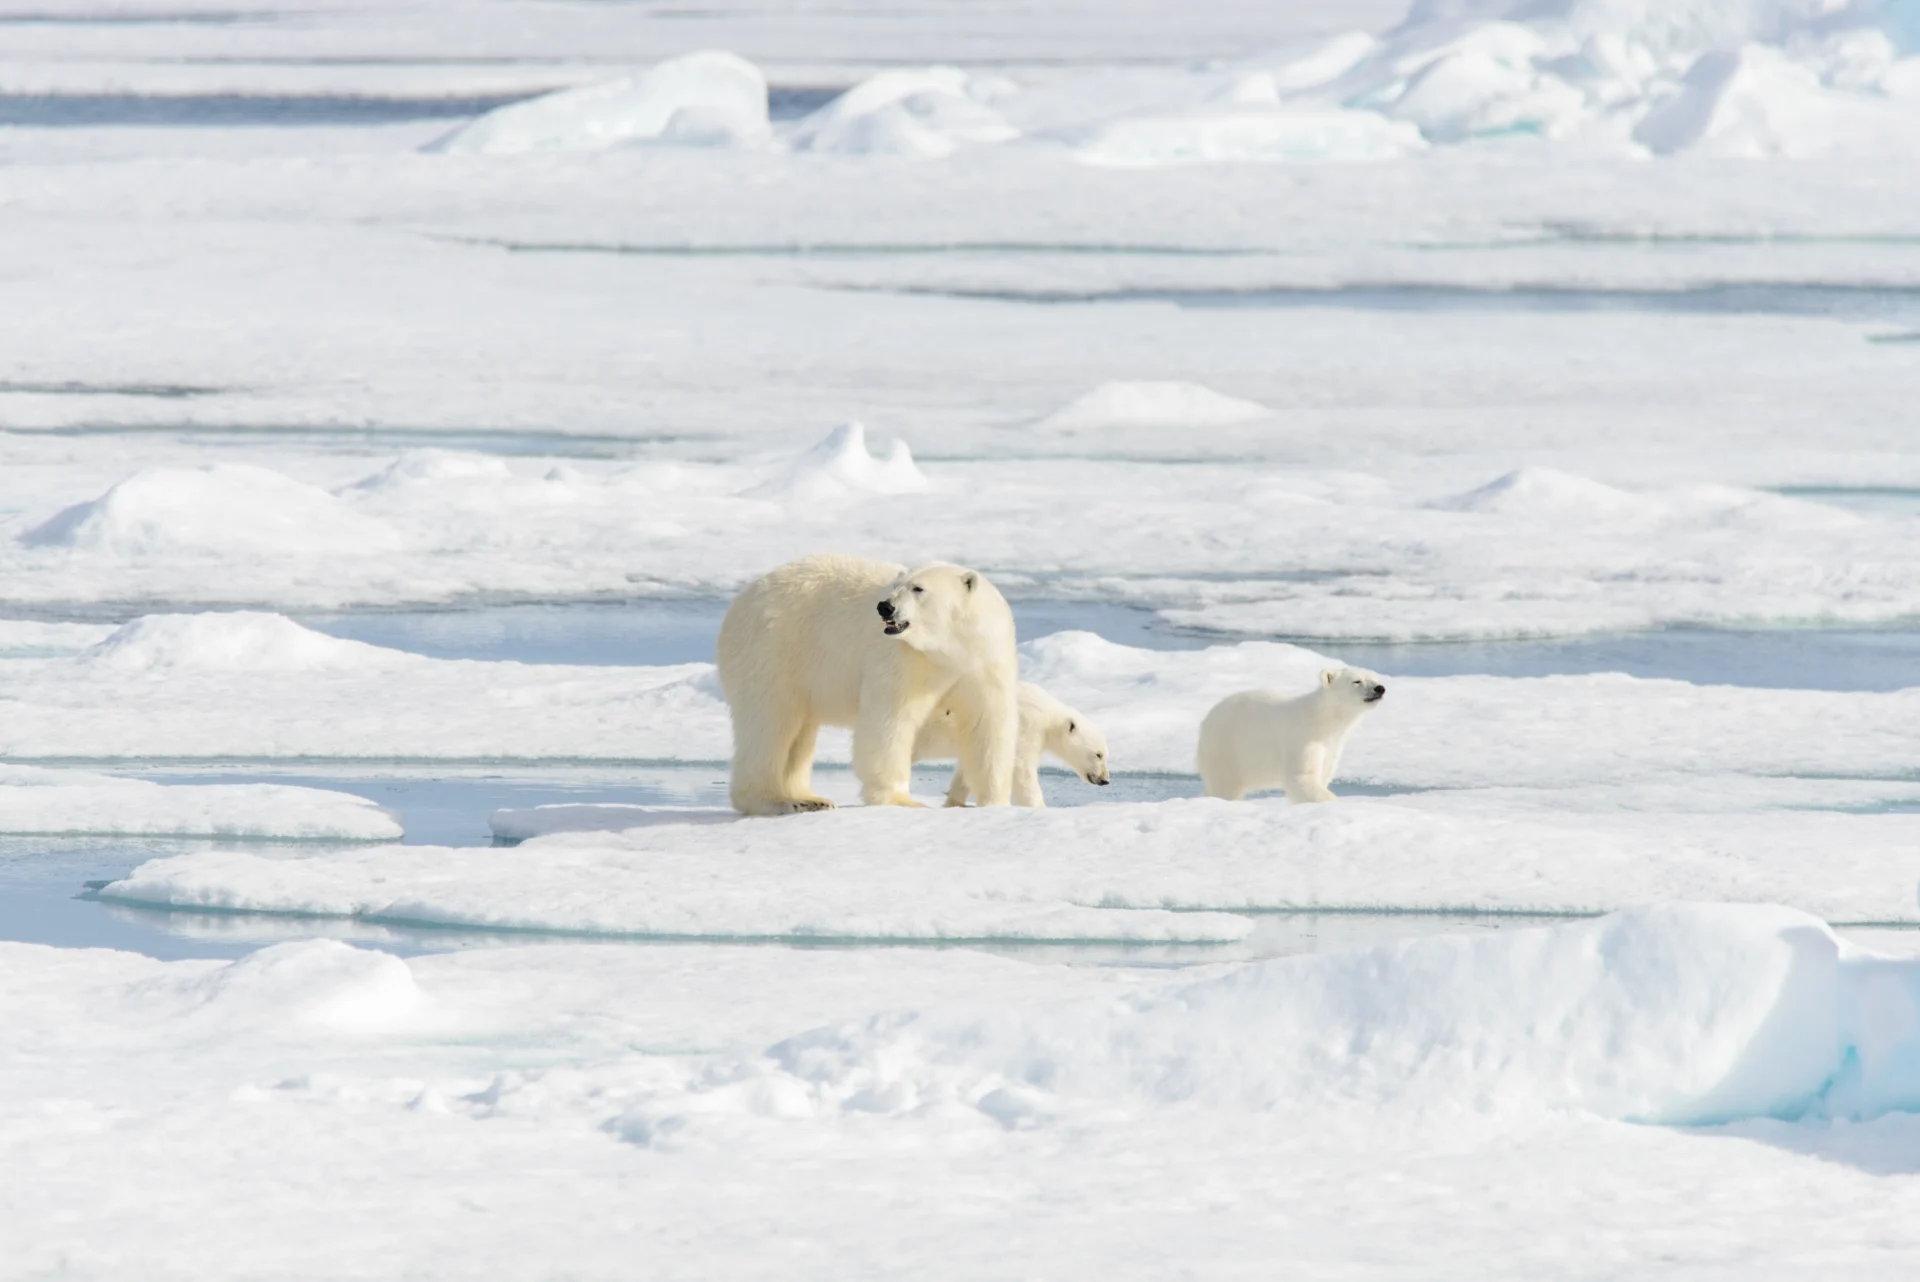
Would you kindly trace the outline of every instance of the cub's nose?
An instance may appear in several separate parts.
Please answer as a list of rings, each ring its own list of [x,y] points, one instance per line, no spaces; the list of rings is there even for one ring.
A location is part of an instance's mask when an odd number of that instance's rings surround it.
[[[1373,692],[1376,696],[1384,694],[1386,687],[1382,684],[1376,684]]]
[[[896,611],[891,601],[883,600],[877,604],[877,610],[883,621],[892,621]]]

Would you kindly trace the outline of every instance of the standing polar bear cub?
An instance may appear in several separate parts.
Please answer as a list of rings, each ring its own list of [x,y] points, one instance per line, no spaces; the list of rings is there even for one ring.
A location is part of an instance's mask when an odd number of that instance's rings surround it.
[[[1110,781],[1105,739],[1089,721],[1032,682],[1022,682],[1018,688],[1018,730],[1012,786],[1012,804],[1027,807],[1046,807],[1039,779],[1039,765],[1043,753],[1049,753],[1065,763],[1089,783],[1105,787]],[[947,705],[938,709],[921,731],[914,748],[914,760],[959,756],[958,740],[953,730],[954,707]],[[963,806],[972,790],[963,763],[955,769],[947,797],[947,806]]]
[[[1361,716],[1384,696],[1385,684],[1372,671],[1352,667],[1322,672],[1319,685],[1306,695],[1290,696],[1266,689],[1233,694],[1215,705],[1201,724],[1196,761],[1208,796],[1239,800],[1250,790],[1281,786],[1293,803],[1334,800],[1329,788],[1346,741]]]
[[[1018,723],[1015,630],[1011,610],[995,588],[977,571],[940,562],[916,568],[825,554],[791,562],[755,580],[731,603],[720,629],[717,657],[718,675],[730,709],[735,744],[729,793],[736,809],[754,816],[831,808],[811,787],[811,767],[819,726],[851,726],[853,765],[866,804],[915,805],[908,793],[915,740],[937,708],[952,707],[952,730],[962,767],[984,806],[1010,802]]]

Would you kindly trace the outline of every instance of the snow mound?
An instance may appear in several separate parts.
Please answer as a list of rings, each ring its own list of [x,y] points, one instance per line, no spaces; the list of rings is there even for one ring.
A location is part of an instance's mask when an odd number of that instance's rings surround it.
[[[637,75],[547,95],[494,110],[428,145],[432,151],[475,154],[514,154],[541,151],[597,151],[641,142],[691,146],[738,146],[765,143],[770,136],[765,76],[752,63],[728,52],[707,51],[667,60]]]
[[[188,1019],[248,1028],[275,1027],[296,1031],[376,1032],[413,1023],[426,1000],[406,963],[396,956],[328,940],[306,940],[263,947],[226,966],[171,983]]]
[[[23,834],[98,834],[311,840],[392,841],[404,835],[402,825],[392,813],[362,797],[320,789],[269,784],[173,785],[74,771],[0,765],[0,832]]]
[[[158,468],[139,472],[114,486],[99,498],[68,507],[20,536],[28,546],[73,548],[132,556],[160,556],[181,552],[314,554],[319,553],[367,554],[390,550],[398,544],[394,533],[381,522],[357,512],[331,494],[268,469],[242,464],[216,464],[194,469]]]
[[[1762,45],[1738,49],[1706,53],[1688,70],[1679,93],[1646,116],[1634,130],[1634,139],[1660,154],[1691,150],[1714,155],[1751,158],[1786,157],[1920,155],[1920,106],[1876,95],[1830,92],[1816,70]]]
[[[419,661],[413,656],[360,642],[331,637],[303,627],[278,613],[239,611],[143,616],[124,625],[80,657],[85,663],[123,673],[170,671],[277,672],[356,671],[395,667]]]
[[[928,489],[928,479],[919,471],[904,440],[896,438],[884,459],[874,457],[868,450],[864,425],[851,421],[834,429],[830,434],[789,464],[773,479],[746,492],[749,496],[807,503],[826,502],[859,494],[887,495],[918,492]]]
[[[1029,1128],[1087,1108],[1189,1106],[1246,1112],[1361,1106],[1398,1113],[1503,1116],[1568,1112],[1643,1123],[1708,1124],[1748,1118],[1863,1117],[1920,1107],[1920,964],[1849,954],[1821,920],[1777,907],[1667,904],[1557,927],[1418,939],[1359,952],[1244,964],[1216,977],[1122,1000],[1081,1001],[1028,1010],[898,1012],[787,1038],[742,1071],[766,1075],[765,1090],[729,1092],[745,1109],[770,1099],[803,1116],[855,1113],[903,1116],[970,1107],[1006,1128]],[[643,1140],[710,1108],[702,1085],[636,1106],[631,1136]],[[713,1074],[713,1086],[736,1086],[738,1075]]]
[[[524,809],[502,809],[492,812],[489,822],[494,839],[501,842],[518,842],[558,833],[619,831],[665,824],[712,824],[737,822],[741,817],[731,809],[707,807],[685,807],[606,803],[559,803]]]
[[[1620,517],[1647,513],[1650,505],[1644,498],[1590,479],[1548,468],[1527,467],[1506,474],[1483,486],[1433,503],[1439,509],[1492,514],[1529,520],[1556,521],[1574,517]]]
[[[1116,381],[1103,383],[1038,422],[1042,430],[1073,431],[1113,427],[1204,427],[1227,426],[1269,418],[1272,411],[1258,403],[1225,395],[1199,384],[1177,381]]]
[[[1280,92],[1272,80],[1258,76],[1242,78],[1231,89],[1238,103],[1231,108],[1136,115],[1101,123],[1073,136],[1074,154],[1085,163],[1113,167],[1147,167],[1219,162],[1350,161],[1387,159],[1423,150],[1428,144],[1414,125],[1365,111],[1260,104],[1263,97]]]
[[[1017,137],[1019,132],[987,103],[1005,89],[1004,83],[992,78],[975,77],[953,66],[883,71],[865,80],[799,122],[789,136],[794,147],[806,151],[933,158],[948,156],[964,145],[1002,143]]]

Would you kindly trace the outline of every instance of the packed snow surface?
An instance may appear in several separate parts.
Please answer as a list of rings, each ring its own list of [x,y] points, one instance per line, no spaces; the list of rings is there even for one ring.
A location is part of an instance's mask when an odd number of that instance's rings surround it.
[[[391,841],[403,835],[398,818],[373,802],[353,795],[314,788],[264,784],[170,785],[72,770],[0,765],[0,833],[171,836],[352,841]]]

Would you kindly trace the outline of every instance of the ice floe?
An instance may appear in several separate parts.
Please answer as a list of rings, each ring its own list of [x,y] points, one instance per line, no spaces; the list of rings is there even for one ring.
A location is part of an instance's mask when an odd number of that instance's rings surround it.
[[[0,832],[19,834],[182,836],[239,839],[390,841],[402,836],[402,824],[393,814],[373,802],[354,795],[315,788],[267,784],[168,784],[73,770],[4,765],[0,767]]]
[[[1910,849],[1920,837],[1920,815],[1794,811],[1688,814],[1624,811],[1568,812],[1489,799],[1461,808],[1416,797],[1314,806],[1186,800],[1034,810],[908,811],[854,808],[791,822],[641,815],[627,832],[558,832],[509,848],[384,847],[295,858],[222,849],[150,861],[101,893],[116,902],[330,916],[367,921],[657,936],[954,939],[1234,940],[1252,926],[1230,912],[1316,909],[1597,913],[1641,902],[1681,898],[1784,903],[1839,921],[1920,921]]]
[[[1002,77],[974,75],[955,67],[885,70],[862,81],[798,123],[787,137],[800,150],[871,155],[876,154],[923,158],[942,158],[969,144],[1003,143],[1019,134],[991,105],[994,99],[1016,90]]]
[[[1120,427],[1200,428],[1245,423],[1270,418],[1273,411],[1255,402],[1226,395],[1201,385],[1183,382],[1116,381],[1099,385],[1036,423],[1040,430],[1074,432]]]

